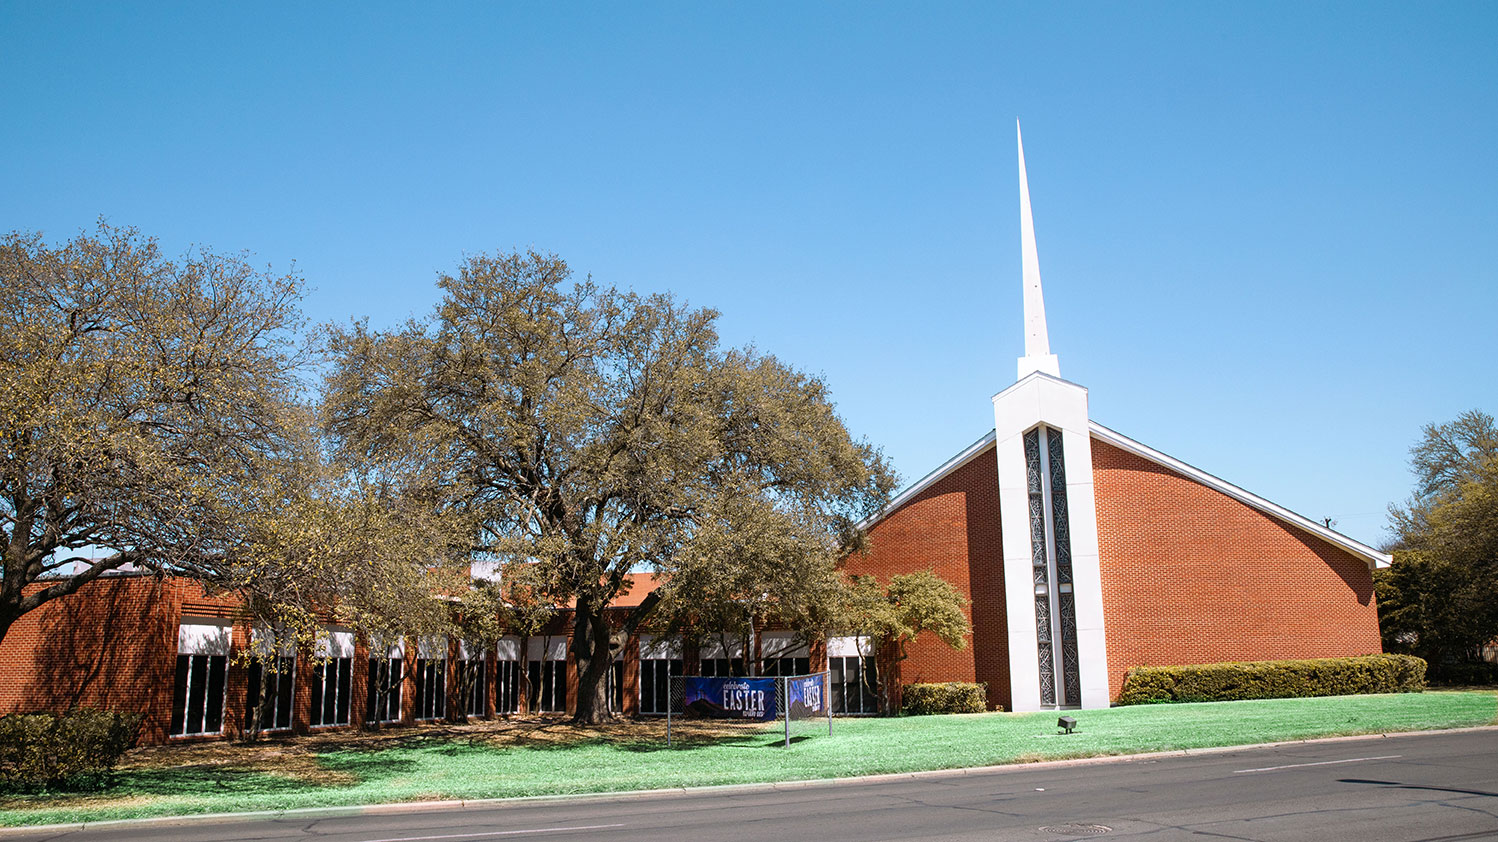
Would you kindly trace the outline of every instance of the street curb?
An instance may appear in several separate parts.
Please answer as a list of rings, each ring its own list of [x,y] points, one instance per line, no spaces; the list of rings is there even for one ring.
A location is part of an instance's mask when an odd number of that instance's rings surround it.
[[[0,836],[54,832],[65,832],[112,827],[131,827],[221,823],[254,819],[307,818],[326,818],[492,808],[563,802],[618,802],[711,794],[765,791],[792,791],[842,785],[1013,773],[1032,770],[1133,762],[1153,759],[1229,753],[1244,750],[1434,735],[1498,731],[1498,725],[1459,728],[1326,737],[1263,743],[1175,750],[1125,755],[1103,755],[1083,758],[950,769],[892,773],[850,777],[596,793],[565,794],[466,800],[422,801],[224,813],[213,813],[0,828]]]

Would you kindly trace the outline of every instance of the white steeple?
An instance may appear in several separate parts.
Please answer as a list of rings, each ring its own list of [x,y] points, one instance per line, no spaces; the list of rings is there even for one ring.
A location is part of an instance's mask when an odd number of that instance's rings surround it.
[[[1032,212],[1020,125],[1016,120],[1020,190],[1022,253],[1022,274],[1024,298],[1025,355],[1018,360],[1018,379],[1032,372],[1039,371],[1059,378],[1059,361],[1055,354],[1050,353]]]

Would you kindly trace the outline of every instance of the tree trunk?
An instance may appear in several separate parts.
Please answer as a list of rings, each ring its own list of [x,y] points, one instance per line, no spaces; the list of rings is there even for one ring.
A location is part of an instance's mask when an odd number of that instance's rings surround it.
[[[0,644],[4,640],[9,630],[21,614],[14,610],[8,605],[0,605]]]
[[[614,718],[608,707],[607,680],[611,664],[610,653],[610,630],[601,610],[585,599],[579,599],[574,624],[572,646],[578,677],[578,689],[573,724],[596,725]]]

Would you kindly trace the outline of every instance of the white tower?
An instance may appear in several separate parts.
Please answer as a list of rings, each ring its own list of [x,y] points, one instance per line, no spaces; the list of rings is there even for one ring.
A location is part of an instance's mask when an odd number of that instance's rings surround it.
[[[1018,381],[993,397],[1008,632],[1012,711],[1054,708],[1106,708],[1110,703],[1087,396],[1085,387],[1060,379],[1058,358],[1050,352],[1025,161],[1021,142],[1019,156],[1025,355],[1018,360]]]
[[[1019,361],[1017,378],[1021,378],[1033,371],[1040,371],[1059,378],[1059,360],[1050,352],[1031,202],[1020,125],[1016,122],[1020,194],[1022,265],[1025,354]]]

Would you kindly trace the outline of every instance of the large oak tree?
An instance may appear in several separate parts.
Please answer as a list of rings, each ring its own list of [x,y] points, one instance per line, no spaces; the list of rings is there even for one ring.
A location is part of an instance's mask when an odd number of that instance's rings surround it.
[[[104,573],[130,565],[208,577],[220,576],[245,538],[245,502],[258,496],[257,482],[290,451],[301,350],[298,340],[300,279],[254,269],[242,256],[195,250],[176,260],[163,256],[154,240],[101,223],[96,230],[54,247],[37,234],[15,233],[0,238],[0,550],[0,641],[19,617],[51,600],[66,597]]]
[[[608,619],[633,570],[652,569],[670,577],[695,565],[778,564],[830,567],[858,539],[856,524],[887,500],[893,481],[876,449],[853,439],[835,414],[824,383],[757,351],[720,349],[713,311],[689,308],[664,295],[643,296],[573,280],[565,262],[532,252],[472,257],[439,283],[444,296],[434,316],[387,333],[360,324],[334,330],[327,400],[331,428],[349,459],[405,459],[415,448],[439,468],[448,508],[466,513],[479,527],[475,550],[531,567],[548,600],[576,605],[571,649],[580,677],[575,719],[592,723],[607,716],[605,685],[612,645],[652,616],[663,599],[694,600],[689,588],[663,589],[622,613],[619,627]]]
[[[1426,425],[1421,440],[1411,448],[1411,467],[1417,481],[1414,493],[1405,504],[1390,508],[1391,525],[1396,537],[1393,566],[1376,572],[1377,599],[1385,647],[1391,651],[1408,652],[1425,657],[1437,677],[1460,663],[1481,661],[1484,647],[1498,640],[1498,485],[1498,426],[1491,415],[1473,409],[1446,423]]]

